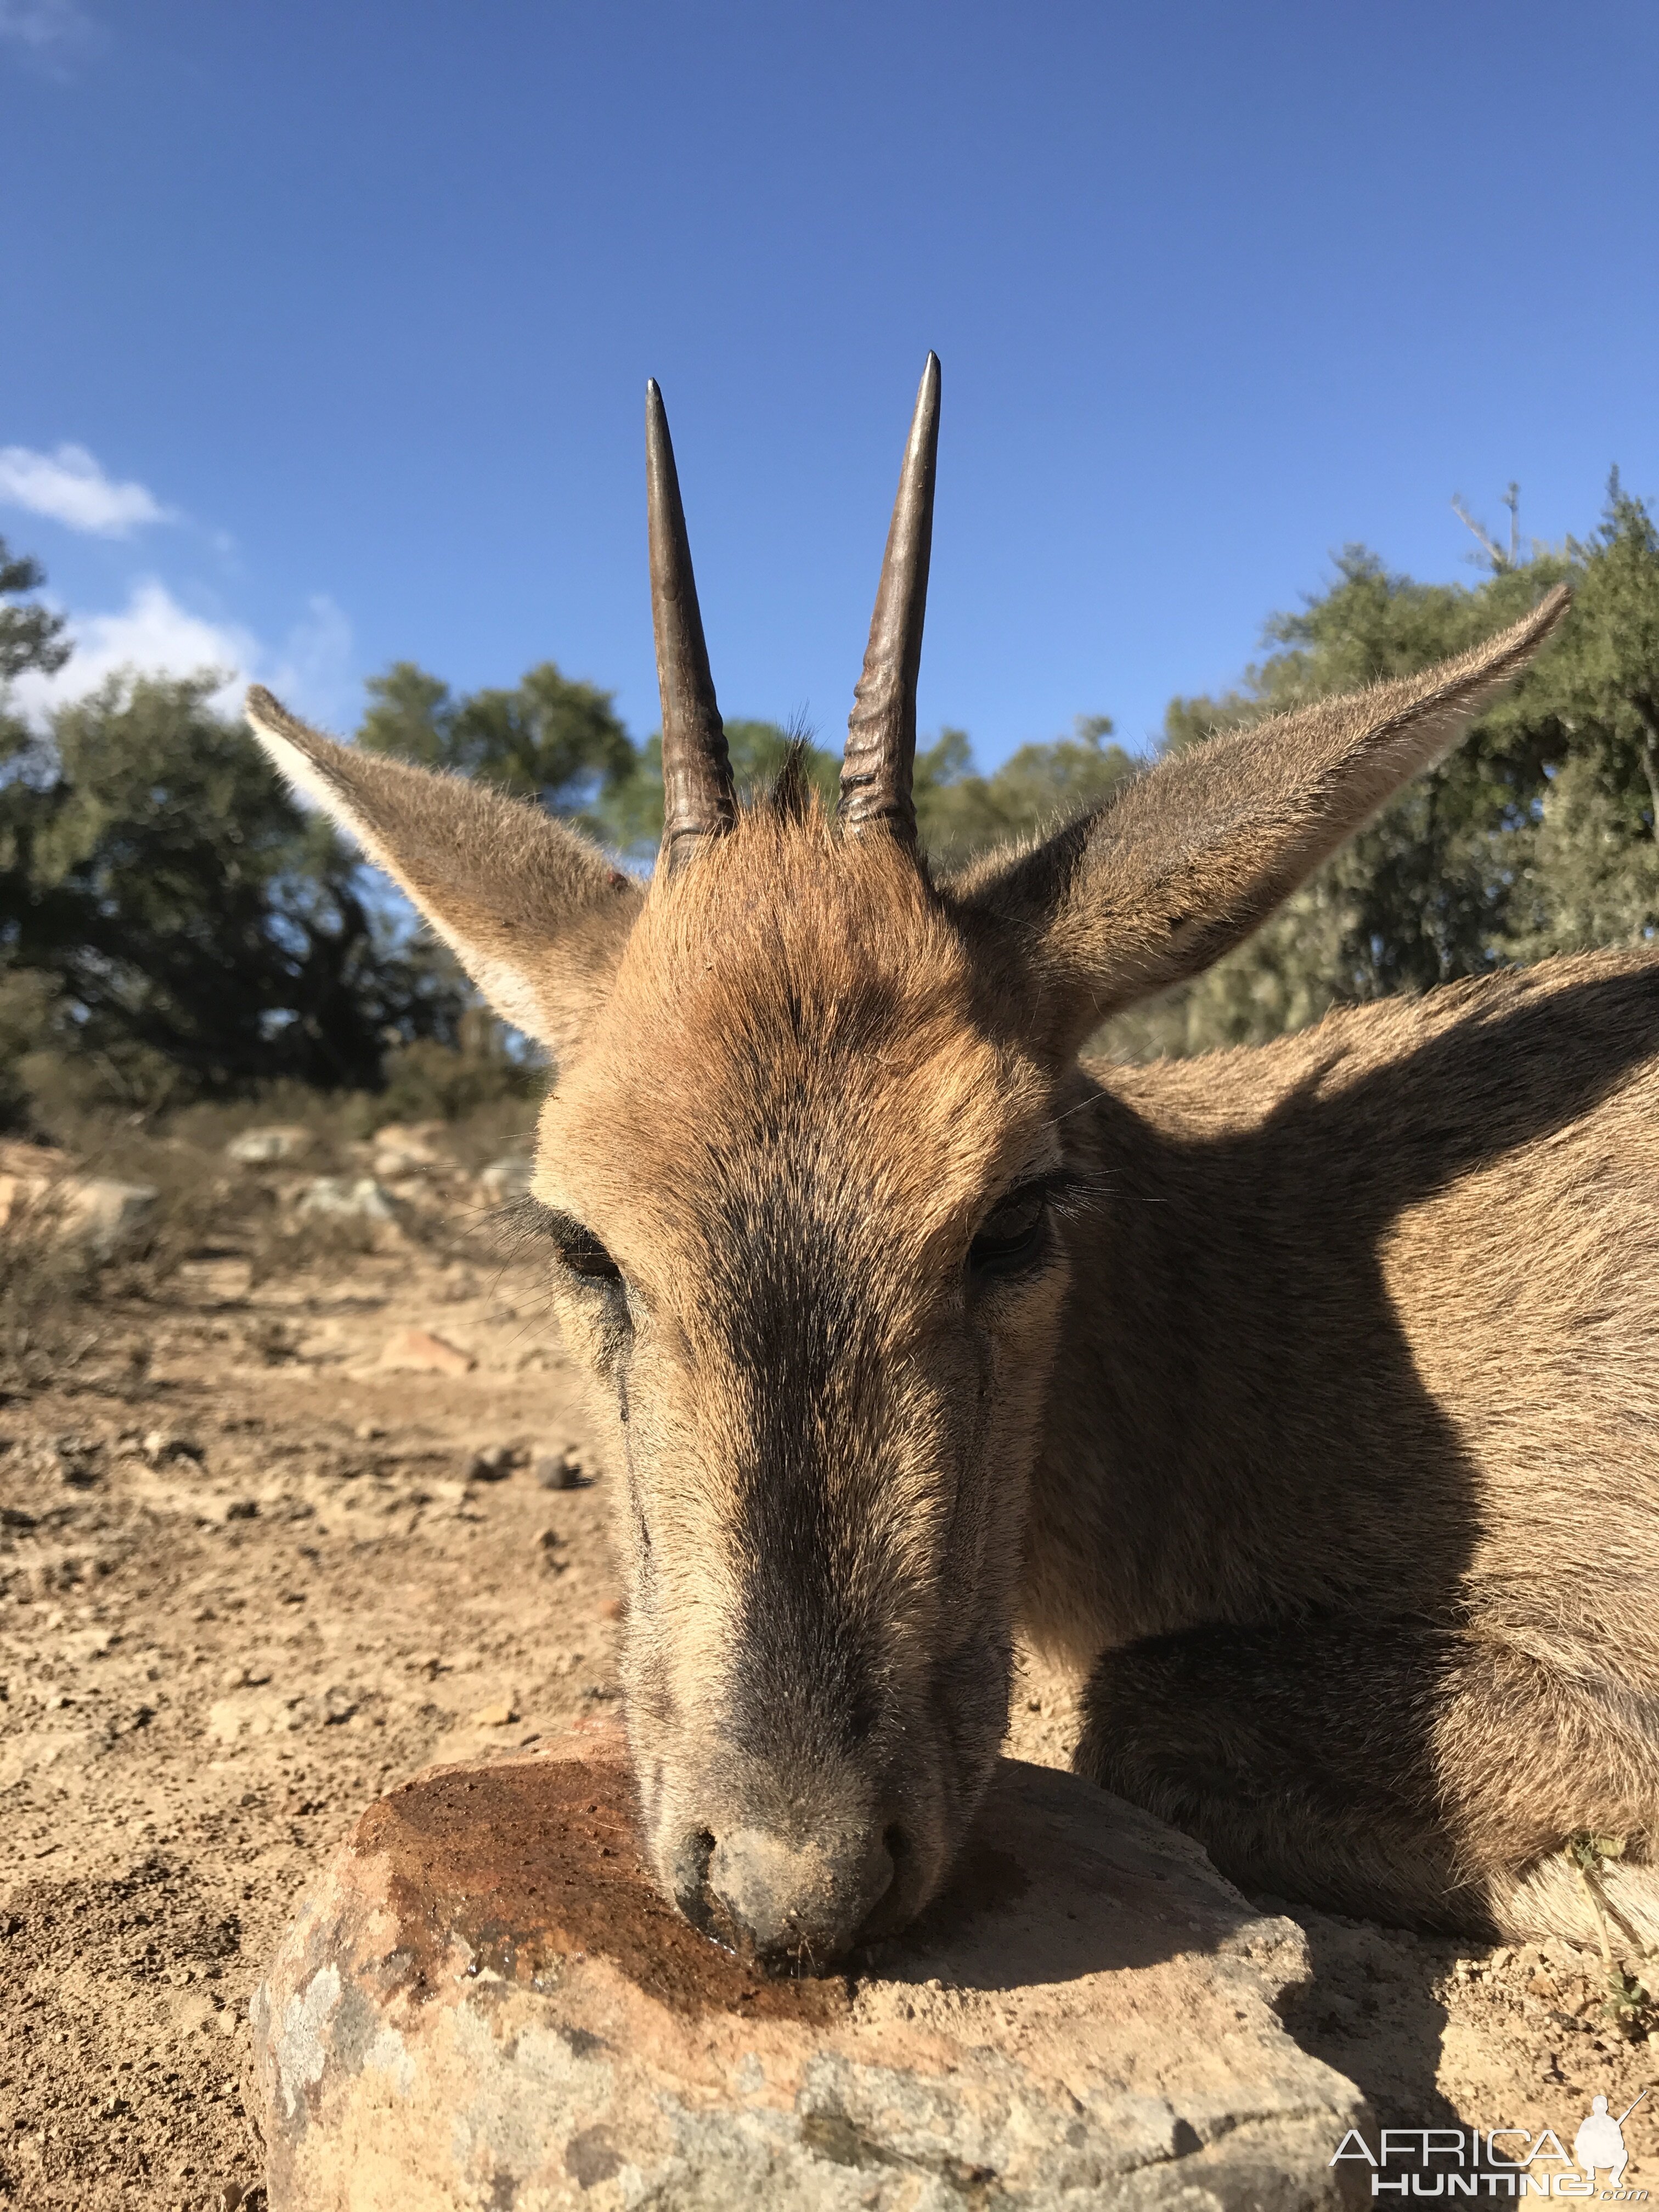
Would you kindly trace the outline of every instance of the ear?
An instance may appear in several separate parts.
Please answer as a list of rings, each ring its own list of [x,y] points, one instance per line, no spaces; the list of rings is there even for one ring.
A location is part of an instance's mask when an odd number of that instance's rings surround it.
[[[1164,762],[1032,851],[990,860],[952,886],[965,912],[1013,935],[1055,985],[1069,1050],[1107,1013],[1200,971],[1242,940],[1419,769],[1431,764],[1522,670],[1567,611],[1571,593],[1559,586],[1525,619],[1457,659],[1346,698],[1325,702],[1221,737]]]
[[[368,858],[392,877],[445,941],[500,1016],[563,1057],[574,1048],[608,983],[643,897],[640,888],[587,840],[532,803],[506,797],[479,785],[340,744],[296,720],[262,687],[248,692],[246,714],[258,741],[284,776],[353,836]]]

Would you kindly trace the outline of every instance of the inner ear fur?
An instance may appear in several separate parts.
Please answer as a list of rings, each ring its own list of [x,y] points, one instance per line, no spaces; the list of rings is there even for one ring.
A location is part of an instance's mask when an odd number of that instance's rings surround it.
[[[1417,772],[1432,763],[1524,668],[1566,612],[1571,593],[1559,586],[1528,616],[1459,659],[1226,734],[1165,761],[1032,850],[993,856],[951,887],[962,910],[1036,963],[1062,1048],[1072,1051],[1102,1018],[1134,1000],[1198,973],[1239,943]]]
[[[586,838],[537,806],[470,781],[341,744],[292,717],[268,691],[255,686],[246,696],[246,716],[262,746],[287,780],[321,806],[404,891],[501,1016],[562,1058],[574,1049],[595,1006],[603,999],[643,896],[639,886]]]

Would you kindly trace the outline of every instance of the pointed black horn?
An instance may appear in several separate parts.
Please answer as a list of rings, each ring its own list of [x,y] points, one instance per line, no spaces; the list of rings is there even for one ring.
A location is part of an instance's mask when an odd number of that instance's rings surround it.
[[[661,860],[671,871],[693,853],[703,840],[723,835],[734,825],[736,808],[728,750],[708,663],[675,461],[661,392],[654,379],[647,382],[647,421],[648,537],[654,641],[662,714],[662,760],[665,806]]]
[[[930,351],[920,385],[886,547],[863,670],[857,685],[842,769],[839,817],[848,831],[857,833],[880,821],[906,844],[915,844],[916,830],[912,782],[916,740],[916,699],[929,570],[941,386],[939,358]]]

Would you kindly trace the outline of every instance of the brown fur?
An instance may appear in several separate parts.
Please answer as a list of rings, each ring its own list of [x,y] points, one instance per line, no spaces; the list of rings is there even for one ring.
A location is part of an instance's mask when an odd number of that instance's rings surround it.
[[[1560,615],[1560,598],[1462,662],[1200,750],[1042,845],[939,887],[897,838],[844,836],[798,794],[752,810],[640,896],[567,830],[447,781],[364,765],[257,698],[251,713],[275,752],[394,869],[507,1011],[528,1006],[558,1054],[533,1183],[564,1328],[589,1361],[617,1474],[617,1536],[630,1588],[629,1721],[647,1826],[664,1883],[701,1923],[769,1957],[817,1960],[916,1911],[942,1880],[995,1755],[1017,1626],[1093,1674],[1080,1765],[1192,1829],[1243,1880],[1439,1925],[1562,1919],[1564,1892],[1536,1871],[1575,1830],[1619,1832],[1644,1857],[1659,1808],[1655,1482],[1646,1459],[1658,1300],[1644,1200],[1653,1186],[1659,967],[1633,955],[1573,962],[1345,1015],[1267,1049],[1136,1071],[1079,1066],[1075,1044],[1102,1009],[1200,967],[1243,933],[1521,666]],[[483,824],[504,860],[478,846],[447,875],[444,855]]]

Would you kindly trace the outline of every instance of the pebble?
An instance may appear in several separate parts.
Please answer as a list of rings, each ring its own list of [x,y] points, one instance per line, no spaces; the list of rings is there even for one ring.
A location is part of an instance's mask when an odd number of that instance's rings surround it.
[[[247,1129],[227,1143],[226,1156],[238,1164],[251,1165],[274,1164],[298,1158],[311,1149],[313,1139],[311,1131],[301,1125],[270,1125]]]
[[[199,1462],[204,1458],[204,1449],[199,1442],[185,1435],[158,1428],[145,1433],[140,1443],[140,1453],[152,1468],[180,1458],[188,1458]]]
[[[475,1481],[500,1481],[511,1474],[520,1455],[511,1445],[495,1444],[478,1449],[471,1455],[466,1479]]]
[[[558,1452],[540,1456],[535,1462],[535,1476],[540,1488],[550,1491],[565,1491],[586,1486],[592,1479],[585,1474],[581,1458],[575,1446],[567,1445]]]
[[[433,1333],[418,1328],[408,1328],[394,1334],[383,1348],[379,1363],[383,1368],[458,1376],[471,1372],[478,1364],[474,1357]]]
[[[374,1177],[317,1177],[306,1185],[295,1202],[298,1213],[361,1218],[376,1222],[391,1222],[397,1217],[392,1199]]]
[[[520,1717],[510,1700],[501,1700],[483,1707],[471,1717],[473,1725],[480,1727],[499,1727],[509,1725]]]

